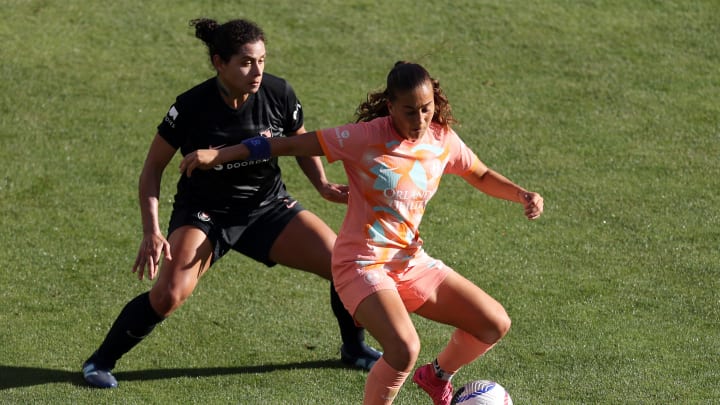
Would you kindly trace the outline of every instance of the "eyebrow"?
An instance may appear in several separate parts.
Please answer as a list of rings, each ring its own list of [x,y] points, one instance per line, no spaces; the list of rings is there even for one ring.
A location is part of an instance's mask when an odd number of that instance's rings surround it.
[[[244,54],[240,54],[237,56],[239,56],[241,60],[258,60],[266,58],[266,54],[264,54],[258,57],[257,58],[249,55]]]
[[[415,110],[416,108],[415,106],[411,105],[404,105],[403,108],[406,109]],[[434,101],[429,101],[429,102],[422,105],[418,108],[423,108],[429,106]]]

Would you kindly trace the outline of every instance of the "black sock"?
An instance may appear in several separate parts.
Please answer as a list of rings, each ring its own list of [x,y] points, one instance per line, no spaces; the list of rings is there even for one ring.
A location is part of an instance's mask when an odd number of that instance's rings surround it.
[[[330,299],[333,312],[337,319],[340,329],[341,337],[346,349],[352,353],[363,350],[365,337],[364,328],[358,327],[352,317],[344,306],[337,293],[334,286],[334,283],[331,282],[330,287]]]
[[[96,352],[93,356],[99,367],[111,369],[114,368],[116,361],[122,356],[143,340],[164,318],[156,314],[151,306],[149,298],[149,291],[136,297],[127,303],[113,324],[104,340]]]

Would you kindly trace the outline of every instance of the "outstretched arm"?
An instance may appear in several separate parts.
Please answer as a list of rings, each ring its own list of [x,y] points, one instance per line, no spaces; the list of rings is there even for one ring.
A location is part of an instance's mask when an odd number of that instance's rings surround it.
[[[544,207],[543,198],[537,193],[528,191],[514,183],[500,174],[490,169],[481,162],[472,171],[463,177],[467,182],[477,189],[493,197],[523,204],[525,211],[525,215],[528,219],[533,220],[537,218],[543,213]]]
[[[333,202],[347,204],[349,187],[346,185],[337,184],[328,182],[321,159],[317,156],[297,156],[296,160],[299,166],[305,175],[322,197],[327,200]],[[290,136],[297,136],[306,133],[305,127],[302,127]]]
[[[218,149],[203,149],[194,151],[186,155],[180,164],[180,171],[190,176],[195,168],[207,169],[229,161],[255,159],[264,159],[274,156],[322,156],[323,152],[315,132],[308,132],[297,136],[268,138],[258,137],[249,139],[240,144]],[[253,144],[261,145],[263,156],[257,156],[257,149],[253,148]]]

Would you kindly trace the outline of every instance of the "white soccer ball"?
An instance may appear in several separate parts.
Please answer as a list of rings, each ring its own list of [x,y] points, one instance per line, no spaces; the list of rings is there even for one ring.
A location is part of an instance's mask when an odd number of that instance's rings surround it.
[[[487,380],[477,380],[468,383],[457,389],[452,399],[451,404],[464,405],[512,405],[513,403],[510,396],[503,386],[496,382]]]

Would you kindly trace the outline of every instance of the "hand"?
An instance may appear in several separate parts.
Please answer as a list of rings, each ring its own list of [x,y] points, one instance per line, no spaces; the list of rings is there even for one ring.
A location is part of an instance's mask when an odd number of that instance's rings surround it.
[[[160,262],[161,254],[164,254],[166,259],[172,260],[169,242],[160,234],[150,234],[143,237],[132,271],[138,275],[138,279],[143,280],[145,271],[147,267],[147,274],[150,280],[154,279],[158,272]]]
[[[219,163],[219,150],[215,149],[200,149],[190,153],[185,156],[180,164],[180,172],[185,173],[189,178],[191,175],[193,170],[197,168],[204,169],[210,169]]]
[[[324,183],[319,192],[323,198],[329,201],[337,203],[347,204],[348,200],[349,191],[349,187],[346,185],[342,185],[331,183]]]
[[[525,210],[525,215],[528,219],[533,220],[538,218],[543,213],[544,207],[544,201],[542,197],[537,193],[533,192],[524,192],[522,194],[523,202]]]

